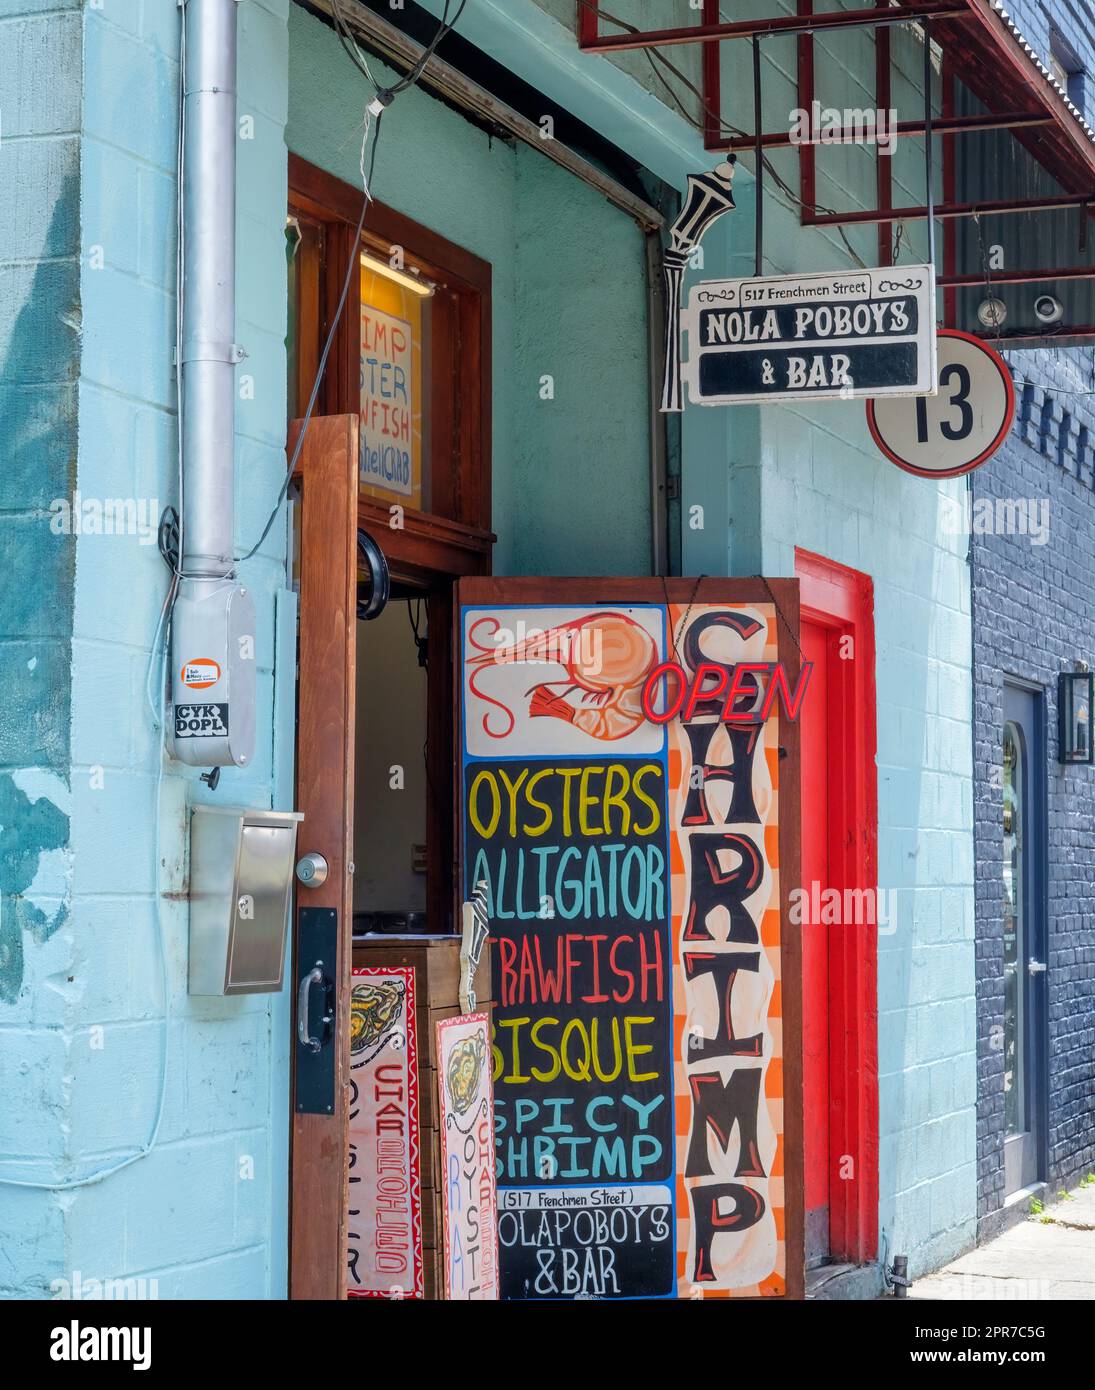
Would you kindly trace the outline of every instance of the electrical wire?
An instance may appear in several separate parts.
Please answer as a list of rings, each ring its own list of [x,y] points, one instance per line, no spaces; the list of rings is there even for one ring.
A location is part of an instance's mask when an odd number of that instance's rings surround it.
[[[255,544],[244,555],[236,557],[236,562],[241,563],[253,557],[266,539],[281,509],[297,464],[322,383],[328,359],[348,296],[353,274],[359,262],[361,236],[372,197],[371,189],[382,116],[377,114],[373,132],[372,147],[362,206],[356,227],[350,256],[348,260],[339,299],[322,350],[303,420],[277,499],[261,534]]]
[[[1095,391],[1089,390],[1073,390],[1054,386],[1047,394],[1052,396],[1087,397],[1095,396]],[[1013,378],[1014,384],[1018,386],[1045,390],[1045,384],[1026,380],[1021,378]],[[1010,351],[1023,351],[1017,348]]]
[[[257,542],[242,555],[234,557],[236,565],[254,557],[269,534],[288,492],[312,417],[332,345],[345,307],[354,270],[358,262],[360,240],[372,196],[371,190],[381,121],[384,111],[396,97],[417,84],[441,42],[452,31],[464,12],[468,0],[460,0],[455,13],[449,17],[452,0],[446,0],[437,31],[408,72],[388,89],[378,85],[359,47],[338,0],[331,0],[332,13],[340,42],[357,69],[373,87],[374,99],[367,108],[360,161],[364,198],[339,300],[323,347],[301,427],[276,501]],[[370,132],[370,115],[375,117],[369,167],[365,170],[365,154]]]
[[[705,126],[690,113],[659,67],[670,73],[682,83],[695,97],[705,115],[719,124],[721,132],[734,137],[747,138],[749,133],[727,121],[708,104],[702,92],[681,69],[657,49],[642,48],[642,52],[655,77],[668,94],[682,117],[695,129],[701,133],[706,133]],[[776,169],[769,158],[762,154],[763,167],[777,187],[794,206],[815,214],[836,215],[837,210],[819,203],[809,203],[796,193]],[[638,27],[608,12],[590,0],[578,0],[584,7],[594,9],[603,18],[629,33],[641,33]],[[860,268],[867,269],[866,264],[852,246],[843,228],[838,226],[836,230],[847,252]]]
[[[451,0],[446,0],[438,30],[408,71],[389,88],[385,89],[377,83],[354,36],[351,24],[342,11],[340,0],[330,0],[332,13],[341,44],[362,75],[370,82],[378,96],[395,97],[417,84],[441,42],[452,32],[466,8],[467,0],[461,0],[455,14],[449,19]]]
[[[357,68],[374,89],[374,93],[379,90],[379,85],[373,76],[365,57],[362,53],[342,12],[339,0],[331,0],[332,11],[340,43]]]
[[[430,60],[434,55],[440,43],[454,28],[466,8],[467,0],[461,0],[451,21],[448,16],[451,0],[445,0],[440,26],[434,37],[405,77],[399,80],[391,90],[393,96],[407,90],[418,82]]]

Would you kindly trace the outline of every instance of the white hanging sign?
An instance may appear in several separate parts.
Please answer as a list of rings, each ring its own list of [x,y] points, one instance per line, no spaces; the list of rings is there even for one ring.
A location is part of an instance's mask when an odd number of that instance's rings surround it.
[[[707,281],[694,285],[681,323],[688,337],[689,354],[681,369],[692,403],[711,405],[777,400],[833,399],[930,394],[936,390],[935,269],[924,264],[843,272]]]
[[[1010,371],[1000,355],[988,344],[965,332],[948,329],[938,331],[938,391],[929,397],[866,404],[868,425],[878,449],[899,467],[920,477],[939,478],[955,477],[973,470],[992,456],[1008,436],[1015,414],[1015,395]]]

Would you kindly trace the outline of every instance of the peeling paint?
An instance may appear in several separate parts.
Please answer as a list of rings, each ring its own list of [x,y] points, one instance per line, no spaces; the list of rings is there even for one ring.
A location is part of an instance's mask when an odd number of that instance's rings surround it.
[[[67,921],[69,888],[68,875],[69,791],[55,773],[36,769],[0,774],[0,1002],[14,1004],[20,996],[24,974],[23,935],[28,934],[39,943],[47,940]]]

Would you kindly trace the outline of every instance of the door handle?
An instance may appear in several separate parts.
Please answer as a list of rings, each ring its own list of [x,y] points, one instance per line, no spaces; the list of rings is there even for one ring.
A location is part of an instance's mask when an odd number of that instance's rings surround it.
[[[336,1110],[338,1055],[335,1037],[337,1030],[337,987],[343,955],[339,948],[339,912],[331,907],[301,906],[297,909],[296,982],[297,1023],[294,1044],[294,1113],[333,1117]],[[322,1021],[313,1031],[310,1014],[319,1002],[314,996],[317,988],[323,991]]]
[[[333,982],[323,973],[321,960],[301,979],[298,992],[298,1022],[297,1029],[299,1042],[311,1052],[318,1053],[331,1038],[333,1030],[333,1002],[334,989]],[[314,985],[324,985],[324,1013],[322,1017],[323,1033],[321,1037],[311,1036],[309,1026],[309,1016],[311,992]]]
[[[1027,970],[1030,975],[1034,975],[1047,972],[1047,964],[1044,962],[1039,962],[1031,958],[1028,962]]]

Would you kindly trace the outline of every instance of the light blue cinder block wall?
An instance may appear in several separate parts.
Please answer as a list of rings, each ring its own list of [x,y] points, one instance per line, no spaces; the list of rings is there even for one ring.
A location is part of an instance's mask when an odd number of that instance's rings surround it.
[[[684,571],[690,573],[792,575],[796,544],[866,573],[874,579],[878,693],[879,887],[898,890],[897,930],[879,940],[880,1226],[882,1253],[907,1252],[914,1272],[932,1267],[973,1242],[975,1233],[975,1100],[970,623],[966,536],[947,534],[940,522],[947,500],[961,496],[961,480],[932,484],[906,476],[879,456],[868,436],[862,403],[833,402],[813,407],[687,409],[683,422]],[[558,0],[470,0],[461,28],[464,35],[676,186],[714,161],[691,126],[661,102],[659,84],[631,53],[610,60],[578,52],[573,35],[574,8]],[[765,269],[772,272],[854,266],[848,247],[835,229],[807,229],[769,177],[765,197]],[[816,95],[823,105],[873,107],[874,50],[868,31],[815,41]],[[737,168],[737,207],[705,239],[703,277],[752,274],[754,190],[747,157]],[[861,148],[828,147],[818,155],[818,202],[834,208],[868,207],[874,202],[874,154]],[[794,107],[795,38],[765,41],[763,84],[766,129],[785,128]],[[722,48],[724,119],[743,130],[753,127],[750,45],[729,43]],[[923,113],[922,45],[916,35],[894,31],[894,102],[901,120]],[[921,203],[925,187],[922,143],[903,139],[893,155],[894,203]],[[642,0],[623,16],[651,28],[680,24],[679,8],[666,0]],[[879,262],[874,226],[847,234],[852,249],[867,266]],[[927,255],[923,227],[904,227],[899,258],[910,263]],[[774,151],[774,167],[794,191],[798,186],[797,156]],[[696,49],[673,49],[669,56],[694,81]],[[422,0],[439,15],[439,0]]]
[[[2,1282],[27,1297],[61,1292],[75,1280],[154,1278],[159,1297],[261,1297],[285,1292],[288,1010],[284,995],[208,1001],[187,997],[186,807],[211,795],[193,773],[171,768],[158,787],[159,742],[145,694],[146,665],[168,577],[154,542],[159,509],[177,500],[174,372],[176,164],[180,11],[173,5],[114,0],[55,17],[32,57],[53,46],[57,70],[34,67],[43,134],[72,134],[79,151],[79,194],[69,191],[71,244],[52,249],[59,267],[67,253],[75,273],[64,306],[76,352],[70,365],[58,348],[52,359],[69,377],[80,412],[67,472],[50,484],[57,496],[133,499],[143,524],[140,534],[79,534],[57,606],[71,614],[71,754],[71,864],[68,919],[49,949],[35,954],[15,1010],[0,1007],[0,1030],[35,1029],[19,1040],[26,1060],[5,1074],[5,1114],[21,1137],[3,1174],[55,1187],[1,1192],[7,1237]],[[249,0],[240,7],[238,186],[239,240],[237,335],[250,354],[239,370],[236,545],[250,545],[275,498],[284,467],[286,0]],[[274,738],[276,597],[285,637],[285,532],[276,526],[264,548],[241,572],[257,599],[260,715],[256,758],[249,772],[225,771],[216,798],[219,804],[288,805],[292,798],[291,737]],[[152,1135],[166,1062],[162,1117],[153,1150],[98,1182],[80,1181],[141,1151]],[[286,732],[284,675],[292,682],[291,645],[279,675],[278,714]],[[52,182],[55,217],[64,210],[60,153]],[[166,964],[166,1018],[159,960],[161,930]],[[39,1031],[49,1053],[34,1054]]]
[[[71,854],[69,846],[70,677],[75,539],[50,530],[51,501],[71,496],[76,469],[80,313],[79,220],[79,139],[81,91],[81,15],[75,0],[46,7],[31,0],[2,0],[0,7],[0,355],[0,541],[5,560],[0,592],[0,1052],[0,1299],[43,1291],[64,1260],[64,1206],[52,1193],[6,1185],[61,1160],[66,1146],[65,1034],[63,1024],[71,959]]]

